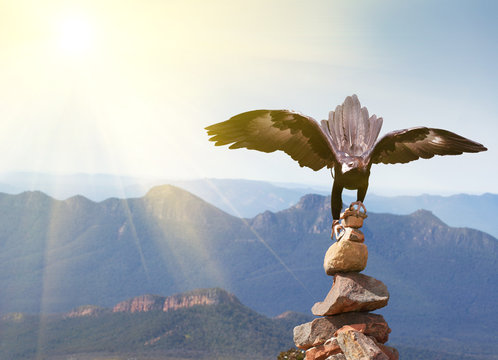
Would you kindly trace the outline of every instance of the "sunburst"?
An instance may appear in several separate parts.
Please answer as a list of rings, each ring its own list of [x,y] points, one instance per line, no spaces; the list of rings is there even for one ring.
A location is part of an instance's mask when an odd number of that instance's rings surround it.
[[[61,51],[68,54],[81,55],[89,52],[93,47],[95,39],[95,30],[94,25],[89,18],[83,15],[85,14],[75,13],[73,14],[67,14],[60,18],[56,25],[57,41],[58,46]]]

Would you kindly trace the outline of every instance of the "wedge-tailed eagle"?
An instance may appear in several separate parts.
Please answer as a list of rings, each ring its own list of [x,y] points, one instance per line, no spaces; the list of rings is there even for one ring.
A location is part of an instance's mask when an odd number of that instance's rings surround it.
[[[229,149],[244,148],[266,152],[283,151],[297,161],[301,167],[305,166],[317,171],[325,167],[330,168],[334,178],[331,199],[331,208],[334,225],[338,223],[342,206],[342,192],[344,188],[357,191],[357,201],[363,202],[367,191],[371,165],[378,163],[391,164],[408,162],[422,158],[430,158],[436,155],[458,155],[468,151],[472,153],[488,150],[483,145],[446,130],[424,127],[417,127],[389,132],[377,141],[384,120],[374,115],[370,116],[366,107],[362,108],[356,95],[347,97],[342,105],[338,105],[335,110],[329,113],[329,119],[318,122],[312,118],[289,110],[256,110],[242,113],[222,122],[206,127],[210,140],[218,146],[231,144]]]

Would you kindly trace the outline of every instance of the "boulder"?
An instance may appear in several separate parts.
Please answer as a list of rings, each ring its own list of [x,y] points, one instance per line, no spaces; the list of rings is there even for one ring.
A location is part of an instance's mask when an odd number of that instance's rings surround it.
[[[345,325],[354,324],[365,324],[365,334],[376,338],[381,343],[387,342],[390,330],[382,315],[365,312],[351,312],[342,314],[318,318],[313,321],[294,327],[294,342],[297,347],[305,350],[323,344],[329,339],[333,337],[335,332]]]
[[[386,285],[372,277],[358,273],[339,273],[334,276],[334,280],[331,289],[323,302],[317,302],[312,308],[312,313],[317,316],[325,316],[354,311],[369,311],[381,308],[387,305],[389,294]]]
[[[331,245],[327,251],[324,260],[324,269],[327,275],[333,275],[339,272],[360,272],[366,268],[368,257],[368,253],[367,246],[363,243],[345,240],[340,240]]]
[[[379,348],[374,340],[362,333],[351,329],[346,328],[342,331],[338,331],[337,338],[339,345],[347,360],[389,360],[389,357]]]

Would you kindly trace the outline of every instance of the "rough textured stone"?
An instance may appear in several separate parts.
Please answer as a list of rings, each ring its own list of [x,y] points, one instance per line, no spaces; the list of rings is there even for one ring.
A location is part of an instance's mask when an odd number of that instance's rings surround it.
[[[360,211],[360,207],[354,207],[354,205],[352,209],[350,205],[350,208],[346,209],[341,215],[342,224],[344,227],[361,228],[363,224],[363,220],[368,217],[367,216],[366,211],[364,212]],[[365,210],[364,206],[363,205],[363,210]]]
[[[347,360],[389,360],[389,358],[377,345],[375,341],[364,334],[360,332],[349,329],[345,329],[344,331],[338,331],[337,338],[339,345]]]
[[[325,359],[326,360],[347,360],[344,354],[343,353],[339,353],[339,354],[332,355]]]
[[[365,239],[365,237],[362,231],[358,229],[349,227],[348,227],[344,229],[344,233],[343,234],[340,238],[342,240],[346,240],[363,243]]]
[[[344,326],[337,330],[334,334],[335,338],[341,332],[352,330],[363,333],[368,336],[372,337],[375,341],[379,343],[383,343],[387,342],[389,334],[391,330],[387,325],[387,323],[371,323],[367,324],[363,323],[361,324],[349,324]]]
[[[334,333],[334,336],[337,340],[337,334],[339,334],[341,332],[349,331],[351,330],[363,333],[365,333],[366,327],[367,329],[366,324],[349,324],[351,325],[346,325],[341,328]]]
[[[373,336],[381,343],[387,342],[390,330],[382,315],[363,312],[351,312],[348,313],[314,319],[313,321],[294,327],[294,339],[295,345],[299,348],[306,350],[312,347],[323,344],[329,339],[333,337],[334,333],[345,325],[354,324],[366,324],[365,334]]]
[[[344,227],[361,228],[363,224],[363,218],[358,216],[350,216],[346,218],[345,218],[342,223]]]
[[[327,275],[333,275],[339,272],[358,272],[364,270],[367,264],[368,252],[366,245],[362,243],[345,240],[340,240],[331,245],[327,251],[324,260],[324,269]]]
[[[342,351],[338,344],[337,339],[333,338],[335,339],[331,342],[327,342],[321,345],[316,346],[311,348],[306,351],[306,356],[305,360],[324,360],[330,356],[342,352]]]
[[[319,316],[332,315],[346,312],[357,311],[369,311],[381,308],[387,305],[389,297],[389,293],[386,286],[380,281],[372,277],[358,273],[339,273],[334,276],[334,281],[331,289],[323,302],[317,302],[312,308],[312,314]]]
[[[327,340],[324,344],[327,345],[336,345],[338,346],[337,338],[335,336]]]

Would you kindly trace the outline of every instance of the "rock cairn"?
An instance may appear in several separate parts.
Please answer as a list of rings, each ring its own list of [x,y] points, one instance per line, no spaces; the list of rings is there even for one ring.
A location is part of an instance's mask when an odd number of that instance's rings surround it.
[[[369,312],[387,306],[389,295],[387,288],[382,282],[371,277],[360,273],[366,267],[368,256],[368,251],[364,241],[364,234],[359,230],[363,224],[363,220],[367,217],[365,207],[360,203],[353,203],[341,216],[341,230],[335,233],[337,241],[327,250],[324,261],[324,269],[327,275],[334,276],[333,284],[328,294],[322,302],[317,302],[312,308],[312,313],[319,317],[310,322],[294,327],[294,342],[297,347],[306,351],[306,360],[396,360],[400,358],[396,349],[385,345],[391,330],[382,315]]]

